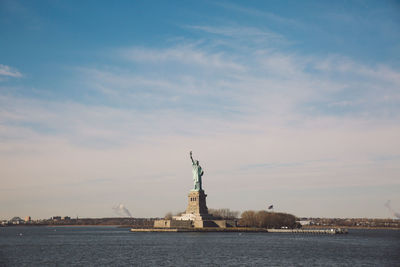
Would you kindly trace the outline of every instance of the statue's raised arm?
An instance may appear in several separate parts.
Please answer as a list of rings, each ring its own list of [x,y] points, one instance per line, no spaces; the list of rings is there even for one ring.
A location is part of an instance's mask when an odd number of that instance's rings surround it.
[[[192,156],[192,151],[190,151],[190,157],[193,165],[194,163],[195,165],[195,163]]]

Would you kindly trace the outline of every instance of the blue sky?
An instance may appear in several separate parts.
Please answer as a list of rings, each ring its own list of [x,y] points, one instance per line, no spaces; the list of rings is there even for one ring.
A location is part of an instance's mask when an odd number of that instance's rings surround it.
[[[113,206],[121,202],[136,216],[162,216],[169,211],[185,210],[187,191],[192,187],[189,151],[193,150],[205,170],[204,186],[209,196],[207,205],[212,208],[230,208],[235,210],[262,209],[271,203],[279,210],[302,216],[349,217],[391,217],[384,204],[389,198],[394,208],[400,209],[400,127],[399,123],[400,99],[400,5],[395,1],[122,1],[115,3],[99,1],[0,1],[0,136],[1,218],[30,215],[37,218],[58,215],[103,217],[113,215]]]

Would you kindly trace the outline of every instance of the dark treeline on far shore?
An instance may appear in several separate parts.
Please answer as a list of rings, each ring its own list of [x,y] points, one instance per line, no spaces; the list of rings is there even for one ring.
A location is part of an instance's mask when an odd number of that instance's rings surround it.
[[[47,225],[51,226],[74,225],[79,226],[92,225],[96,226],[97,225],[102,226],[112,225],[136,227],[145,228],[153,227],[155,218],[140,218],[122,217],[100,218],[74,218],[66,217],[62,218],[58,216],[56,216],[49,219],[31,220],[23,220],[18,218],[20,217],[15,217],[9,221],[2,221],[2,226],[8,226],[29,225],[34,226]]]
[[[387,218],[389,219],[365,218],[309,218],[305,217],[303,218],[299,218],[299,221],[302,222],[303,226],[314,228],[316,227],[320,227],[324,228],[332,226],[335,227],[342,227],[365,228],[395,228],[400,229],[400,219],[393,219]]]

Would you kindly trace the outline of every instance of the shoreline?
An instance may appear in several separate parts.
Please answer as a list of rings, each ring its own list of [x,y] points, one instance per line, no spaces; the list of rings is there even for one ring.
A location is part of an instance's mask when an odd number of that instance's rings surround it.
[[[400,228],[392,227],[369,227],[347,226],[304,226],[300,229],[319,229],[334,228],[338,228],[355,229],[372,230],[386,230],[384,229],[391,230],[400,230]]]
[[[142,229],[161,229],[163,228],[146,227],[148,228],[131,225],[111,224],[64,224],[20,224],[16,225],[1,225],[0,228],[13,227],[72,227],[97,227],[95,226],[104,227],[115,227],[119,228]],[[331,226],[327,225],[325,226],[304,226],[298,229],[288,229],[291,230],[315,230],[338,229],[350,229],[355,230],[353,229],[368,230],[400,230],[400,228],[390,227],[368,227],[346,226]],[[232,228],[221,228],[224,229],[233,229],[228,231],[236,232],[239,230],[232,230],[235,229],[253,229],[250,231],[259,232],[263,232],[266,228],[254,228],[238,227]],[[194,228],[192,229],[207,229],[207,228]],[[284,229],[275,229],[278,230],[286,230]],[[214,228],[208,228],[209,230]],[[180,229],[185,229],[184,227]],[[223,231],[225,230],[220,230]]]

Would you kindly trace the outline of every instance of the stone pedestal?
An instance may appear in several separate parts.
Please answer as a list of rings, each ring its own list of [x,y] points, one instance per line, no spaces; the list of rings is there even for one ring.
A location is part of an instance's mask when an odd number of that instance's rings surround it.
[[[188,206],[186,210],[186,214],[203,215],[208,215],[208,209],[206,205],[206,198],[207,196],[202,189],[198,191],[190,191],[189,195],[188,196]]]
[[[195,191],[197,190],[192,190],[188,195],[188,205],[185,213],[179,216],[174,216],[172,220],[156,220],[153,227],[160,228],[219,228],[227,228],[228,224],[226,220],[218,220],[208,213],[208,209],[206,203],[206,198],[207,196],[203,190]]]

